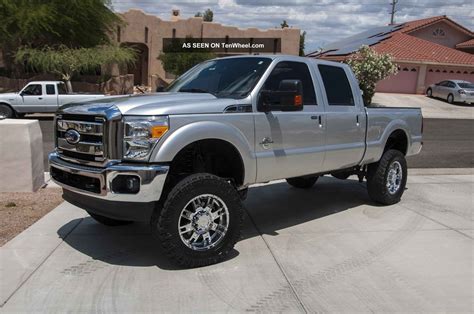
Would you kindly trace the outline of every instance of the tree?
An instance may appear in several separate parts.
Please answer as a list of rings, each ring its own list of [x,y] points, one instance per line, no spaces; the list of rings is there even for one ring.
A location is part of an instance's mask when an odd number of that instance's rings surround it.
[[[195,15],[195,17],[202,17],[203,19],[203,21],[210,22],[214,21],[213,20],[213,11],[211,9],[207,9],[204,13],[198,12]]]
[[[352,69],[359,82],[360,89],[363,91],[363,97],[365,105],[370,105],[375,92],[377,82],[393,74],[397,74],[397,66],[393,61],[392,57],[388,54],[379,54],[368,46],[364,45],[349,59],[346,62]]]
[[[161,60],[163,67],[166,72],[171,73],[177,76],[181,75],[191,68],[197,64],[207,60],[212,59],[216,57],[214,53],[208,52],[168,52],[166,53],[161,53],[158,57],[159,60]]]
[[[53,0],[1,0],[0,5],[0,45],[7,65],[12,65],[15,53],[19,47],[27,45],[34,48],[47,46],[52,47],[63,45],[70,47],[92,47],[108,43],[110,34],[115,30],[114,26],[121,21],[120,17],[109,9],[109,0],[89,0],[75,1]]]
[[[305,51],[304,53],[305,47],[305,41],[306,31],[303,31],[300,35],[299,52],[299,56],[305,56]]]
[[[113,45],[106,45],[87,48],[71,48],[63,45],[57,48],[45,47],[40,49],[32,48],[20,48],[16,54],[15,59],[16,63],[21,63],[35,70],[50,73],[58,74],[66,83],[69,91],[72,91],[71,79],[74,74],[83,71],[93,70],[107,65],[116,64],[120,66],[133,64],[137,56],[136,51],[132,48]]]
[[[280,25],[283,30],[283,28],[287,28],[290,26],[288,25],[286,20],[283,20],[283,21]]]

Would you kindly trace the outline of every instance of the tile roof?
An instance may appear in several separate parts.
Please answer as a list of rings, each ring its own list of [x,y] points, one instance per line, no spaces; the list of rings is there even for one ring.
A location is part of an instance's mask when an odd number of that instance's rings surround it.
[[[408,34],[439,21],[444,21],[450,24],[468,34],[474,36],[473,32],[442,15],[408,22],[400,24],[398,28],[393,28],[387,33],[379,37],[377,41],[368,43],[368,39],[375,37],[373,36],[362,40],[355,46],[353,42],[343,40],[338,42],[329,49],[321,52],[314,52],[306,55],[310,57],[325,57],[328,59],[345,59],[360,47],[360,42],[365,42],[375,50],[380,53],[389,53],[398,61],[408,61],[438,63],[472,65],[474,65],[474,55],[441,45]],[[458,48],[474,47],[474,38],[455,46]],[[370,34],[370,30],[354,37],[360,40],[365,33]]]
[[[474,55],[460,51],[422,39],[402,33],[395,33],[389,38],[371,47],[378,52],[391,54],[396,61],[406,61],[427,62],[436,63],[457,64],[474,65]]]
[[[474,38],[469,40],[468,40],[464,42],[460,43],[456,45],[456,48],[470,48],[474,47]]]

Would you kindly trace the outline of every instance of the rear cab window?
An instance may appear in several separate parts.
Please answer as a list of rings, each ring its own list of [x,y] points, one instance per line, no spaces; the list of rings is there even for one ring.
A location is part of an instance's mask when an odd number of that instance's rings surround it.
[[[55,95],[55,88],[54,84],[46,84],[46,94],[49,95]]]
[[[320,73],[323,81],[324,88],[326,92],[329,107],[330,106],[355,106],[355,102],[350,83],[344,70],[342,67],[333,66],[320,64],[318,67]]]

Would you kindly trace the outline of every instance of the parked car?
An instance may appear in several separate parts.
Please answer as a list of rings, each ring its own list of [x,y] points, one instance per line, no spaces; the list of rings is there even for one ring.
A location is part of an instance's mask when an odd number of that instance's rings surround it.
[[[458,80],[446,80],[429,86],[426,92],[428,97],[433,97],[440,98],[445,100],[451,104],[456,102],[460,102],[474,104],[474,84],[470,82],[466,81]]]
[[[201,63],[177,79],[163,93],[101,99],[61,107],[56,116],[56,150],[49,155],[50,172],[54,181],[62,187],[65,200],[86,210],[98,222],[108,225],[117,225],[129,221],[146,221],[170,258],[180,265],[191,267],[211,264],[225,259],[239,238],[243,215],[242,201],[250,184],[285,178],[292,187],[310,189],[321,176],[328,174],[343,179],[355,174],[361,182],[366,177],[368,194],[376,202],[387,205],[400,202],[407,180],[407,165],[405,157],[419,153],[422,146],[422,114],[419,108],[365,108],[357,80],[346,64],[292,56],[274,55],[223,57]]]
[[[98,94],[82,94],[68,93],[64,83],[60,81],[32,81],[25,86],[19,93],[6,93],[0,94],[0,117],[9,118],[20,117],[28,113],[53,113],[62,105],[73,102],[104,97],[104,95]]]

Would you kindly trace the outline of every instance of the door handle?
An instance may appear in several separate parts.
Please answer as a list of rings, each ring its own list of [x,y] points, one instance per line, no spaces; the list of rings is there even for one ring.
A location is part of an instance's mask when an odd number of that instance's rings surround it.
[[[356,115],[356,125],[359,126],[360,126],[359,117],[359,115]]]
[[[312,118],[310,119],[314,120],[318,120],[319,127],[321,128],[322,126],[322,120],[321,116],[314,115],[310,117]]]
[[[44,99],[42,97],[38,97],[39,101],[40,100]]]
[[[270,145],[274,143],[272,139],[268,137],[264,137],[260,143],[264,149],[266,149],[270,148]]]

